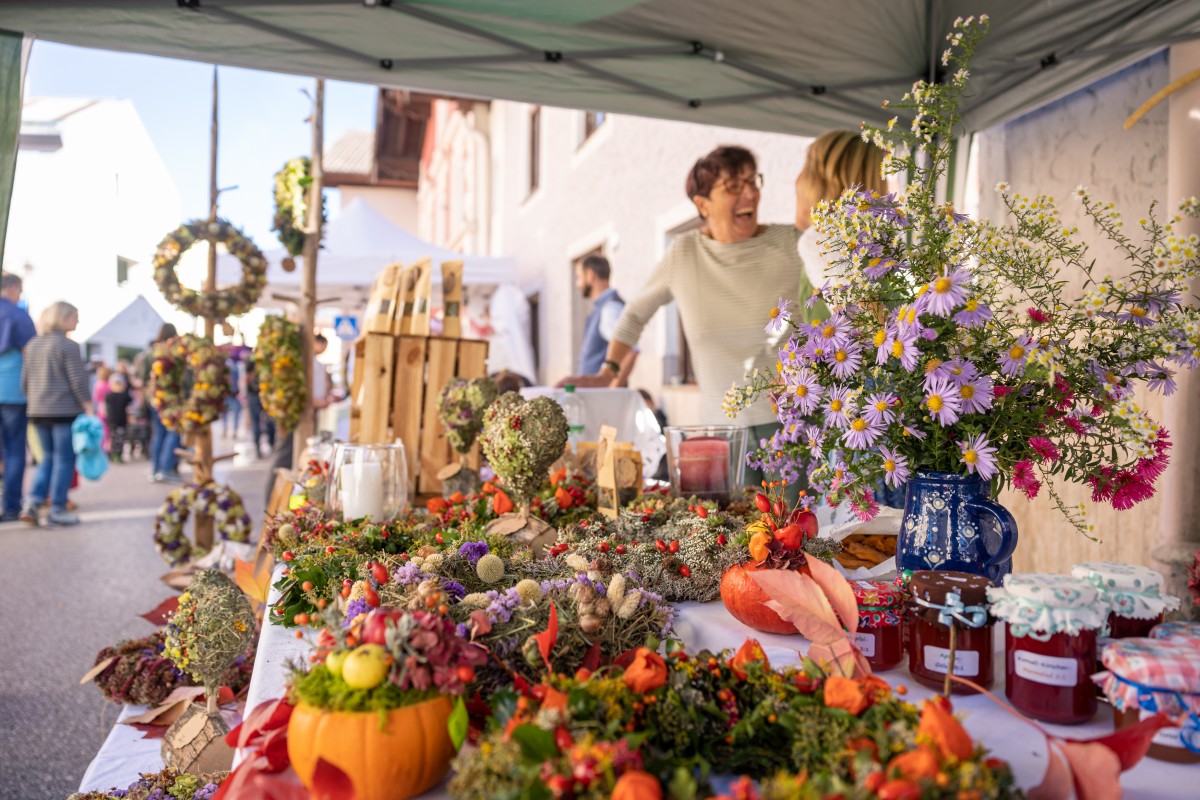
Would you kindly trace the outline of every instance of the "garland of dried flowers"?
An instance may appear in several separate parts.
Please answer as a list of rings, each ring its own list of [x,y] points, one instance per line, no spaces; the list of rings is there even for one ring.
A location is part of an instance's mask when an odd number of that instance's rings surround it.
[[[184,435],[191,434],[215,421],[222,413],[231,390],[228,367],[224,353],[210,340],[189,334],[156,344],[150,378],[150,401],[166,428]],[[191,381],[190,394],[188,388],[189,377]]]
[[[124,641],[114,646],[106,647],[97,653],[95,665],[114,658],[110,665],[94,678],[94,682],[107,700],[115,703],[154,706],[164,701],[175,688],[192,685],[189,676],[175,667],[174,663],[165,653],[165,632],[161,630],[145,637]],[[252,644],[230,667],[221,678],[221,685],[230,687],[235,696],[241,694],[249,685],[255,657],[255,648]]]
[[[284,247],[293,258],[302,254],[306,236],[304,231],[308,189],[312,182],[311,171],[311,159],[307,157],[297,157],[287,161],[274,177],[275,185],[274,193],[275,209],[272,227]],[[322,196],[322,220],[327,219]]]
[[[213,222],[198,219],[186,223],[167,235],[159,244],[154,259],[154,273],[156,284],[168,302],[192,316],[216,320],[243,314],[253,309],[266,284],[267,260],[250,239],[226,220],[218,219]],[[242,279],[240,283],[209,293],[183,287],[175,271],[181,256],[195,243],[201,240],[223,245],[242,264]]]
[[[260,328],[254,354],[256,374],[259,380],[258,391],[264,411],[285,431],[294,430],[307,403],[308,391],[306,386],[300,326],[280,316],[268,316]]]
[[[113,788],[107,791],[76,792],[69,795],[67,800],[172,800],[211,800],[230,773],[226,771],[196,774],[179,772],[170,766],[157,773],[143,773],[139,779],[124,789]]]
[[[246,652],[256,634],[256,617],[245,593],[227,576],[219,570],[202,570],[194,576],[186,592],[180,595],[178,609],[167,621],[165,632],[165,651],[179,669],[185,671],[199,684],[203,686],[210,697],[215,695],[223,675],[236,660]]]
[[[195,549],[183,532],[190,513],[194,512],[213,518],[215,532],[224,540],[241,543],[249,542],[251,534],[251,521],[240,496],[230,487],[212,482],[201,485],[193,484],[177,488],[168,495],[156,516],[154,528],[154,541],[159,554],[172,567],[187,563],[195,553]]]

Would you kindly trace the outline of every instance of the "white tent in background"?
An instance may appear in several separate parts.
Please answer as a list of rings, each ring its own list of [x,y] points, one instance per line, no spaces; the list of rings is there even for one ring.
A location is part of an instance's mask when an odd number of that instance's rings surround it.
[[[461,254],[438,247],[393,224],[360,198],[347,205],[340,214],[326,223],[318,264],[318,301],[327,306],[339,307],[351,313],[362,312],[376,277],[388,263],[399,262],[409,265],[424,257],[429,257],[435,266],[444,261],[462,260],[464,264],[463,285],[495,285],[517,282],[517,269],[513,259]],[[281,266],[288,253],[282,247],[263,252],[268,262],[267,283],[260,306],[282,308],[299,298],[303,258],[296,257],[296,269],[289,273]],[[228,253],[218,257],[218,284],[225,285],[241,282],[240,264]],[[434,269],[435,282],[440,281],[440,271]]]

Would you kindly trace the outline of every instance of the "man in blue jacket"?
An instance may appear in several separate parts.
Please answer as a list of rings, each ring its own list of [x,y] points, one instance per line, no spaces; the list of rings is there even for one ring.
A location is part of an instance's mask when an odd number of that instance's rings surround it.
[[[586,257],[576,265],[576,285],[582,296],[593,301],[593,306],[585,324],[579,360],[579,375],[596,375],[605,364],[605,358],[613,330],[624,308],[624,302],[615,289],[610,286],[611,268],[607,258],[595,253]],[[620,370],[620,364],[614,364],[610,367],[614,378]]]
[[[27,448],[27,430],[26,399],[21,389],[22,351],[28,341],[36,335],[36,328],[29,314],[18,306],[23,287],[22,278],[5,271],[0,277],[0,440],[3,446],[4,468],[2,522],[15,521],[19,517]]]

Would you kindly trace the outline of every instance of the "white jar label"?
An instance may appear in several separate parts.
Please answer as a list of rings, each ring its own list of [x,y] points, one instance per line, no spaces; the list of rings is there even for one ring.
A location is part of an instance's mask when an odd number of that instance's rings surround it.
[[[876,635],[865,633],[856,633],[854,639],[855,646],[860,650],[864,657],[871,658],[875,656]]]
[[[969,651],[958,650],[955,654],[953,674],[963,677],[977,677],[980,673],[980,654],[976,651]],[[924,650],[924,663],[927,670],[944,674],[948,673],[950,669],[950,653],[948,649],[925,645]]]
[[[1016,674],[1022,678],[1044,685],[1062,687],[1075,687],[1079,680],[1078,659],[1066,658],[1043,655],[1017,649],[1013,654]]]
[[[1177,727],[1165,727],[1156,732],[1151,741],[1152,744],[1170,748],[1185,749],[1182,739],[1181,733],[1181,729]],[[1143,720],[1155,715],[1144,709],[1140,711],[1139,719]]]

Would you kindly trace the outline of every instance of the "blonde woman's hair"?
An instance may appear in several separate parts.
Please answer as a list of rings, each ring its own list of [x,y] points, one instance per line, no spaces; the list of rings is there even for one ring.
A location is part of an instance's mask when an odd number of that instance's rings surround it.
[[[886,192],[886,182],[880,173],[884,152],[874,145],[863,141],[859,134],[849,131],[829,131],[818,138],[809,146],[804,166],[796,181],[798,207],[814,208],[820,201],[837,199],[846,189],[856,185],[867,191]]]
[[[78,309],[71,304],[64,301],[59,301],[46,308],[40,316],[38,328],[41,333],[46,333],[54,331],[66,331],[69,326],[69,320],[73,317],[78,318]]]

